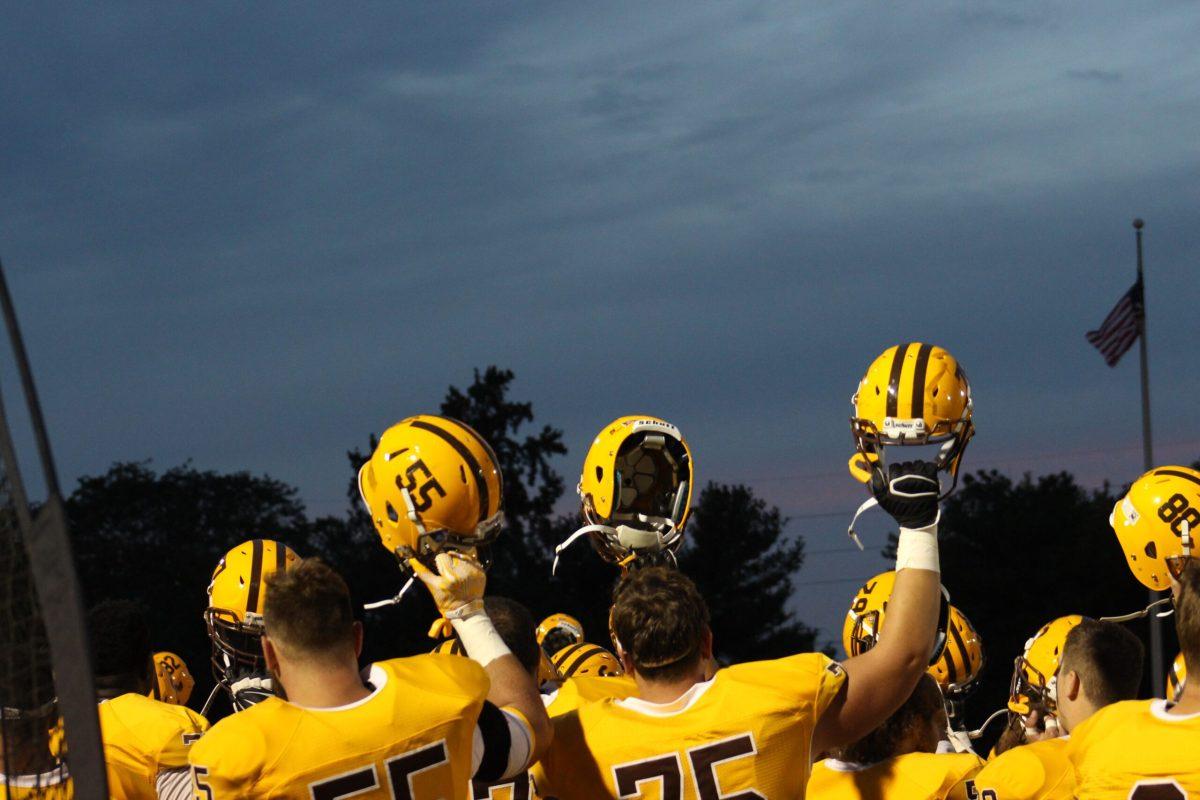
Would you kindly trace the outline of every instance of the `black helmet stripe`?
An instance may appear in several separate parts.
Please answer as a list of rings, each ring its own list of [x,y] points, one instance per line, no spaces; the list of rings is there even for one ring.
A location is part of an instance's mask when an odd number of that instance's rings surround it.
[[[474,439],[488,455],[491,461],[497,477],[497,481],[500,491],[497,500],[497,510],[500,510],[503,503],[503,477],[499,465],[499,461],[491,445],[471,426],[459,420],[453,420],[474,438]]]
[[[555,666],[561,669],[562,666],[571,654],[586,646],[587,642],[582,642],[569,645],[561,649],[552,655],[551,659]]]
[[[252,555],[251,570],[248,588],[248,594],[246,612],[258,613],[258,606],[264,554],[264,544],[262,539],[253,539],[252,544]]]
[[[447,442],[466,463],[475,479],[478,495],[480,499],[479,523],[488,517],[487,511],[489,504],[489,492],[485,475],[481,466],[469,449],[449,432],[439,427],[419,419],[415,419],[409,424],[413,427],[430,432]]]
[[[963,678],[965,679],[970,673],[971,668],[970,663],[970,656],[964,641],[961,636],[958,626],[952,624],[948,627],[955,644],[955,650],[961,654],[962,658],[964,673]],[[957,673],[953,663],[953,654],[948,647],[946,655],[949,668],[949,682],[952,684],[958,682]]]
[[[1169,469],[1159,469],[1154,471],[1153,475],[1162,475],[1178,477],[1200,485],[1200,478],[1182,471]]]
[[[281,542],[275,541],[276,553],[276,572],[284,572],[286,565],[286,547]]]
[[[905,356],[910,344],[898,345],[891,367],[886,402],[886,417],[898,417],[898,397],[899,383]]]
[[[933,345],[929,344],[922,344],[917,354],[914,372],[911,405],[911,417],[916,420],[924,417],[924,391],[928,365]]]
[[[565,677],[569,677],[573,675],[578,668],[589,658],[599,653],[604,652],[602,648],[596,645],[592,645],[584,643],[579,646],[583,649],[571,662],[560,669],[561,674]]]

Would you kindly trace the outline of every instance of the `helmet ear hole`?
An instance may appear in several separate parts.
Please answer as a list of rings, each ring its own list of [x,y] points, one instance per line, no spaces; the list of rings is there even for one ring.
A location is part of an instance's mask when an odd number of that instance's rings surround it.
[[[595,470],[596,476],[596,481],[603,481],[604,470],[602,466],[596,466]]]
[[[386,502],[385,507],[387,516],[390,522],[394,523],[398,523],[400,518],[398,512],[390,502]]]
[[[1157,556],[1157,550],[1155,541],[1151,541],[1146,544],[1144,551],[1147,557],[1154,560]]]

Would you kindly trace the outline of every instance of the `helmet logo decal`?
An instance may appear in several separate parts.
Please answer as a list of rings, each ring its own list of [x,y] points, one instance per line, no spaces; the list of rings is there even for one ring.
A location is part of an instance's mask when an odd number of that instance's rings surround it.
[[[442,499],[448,495],[429,469],[423,460],[418,459],[408,466],[405,471],[406,481],[401,482],[401,476],[397,475],[396,484],[401,491],[420,499],[420,502],[413,501],[413,511],[418,512],[428,511],[434,501],[432,493],[436,492]],[[421,471],[426,479],[418,489],[416,473]]]

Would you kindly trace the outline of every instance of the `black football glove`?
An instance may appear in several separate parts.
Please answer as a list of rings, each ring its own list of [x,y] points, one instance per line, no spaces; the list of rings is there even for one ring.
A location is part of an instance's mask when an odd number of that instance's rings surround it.
[[[881,508],[893,518],[901,527],[911,529],[924,528],[937,520],[940,485],[935,464],[920,460],[888,465],[886,484],[877,470],[873,475],[871,485],[872,493]]]

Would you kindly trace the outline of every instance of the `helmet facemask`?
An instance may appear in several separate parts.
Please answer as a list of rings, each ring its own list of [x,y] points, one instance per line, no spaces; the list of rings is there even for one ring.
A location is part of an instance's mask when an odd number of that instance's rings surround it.
[[[1022,655],[1015,658],[1013,677],[1010,686],[1010,698],[1008,704],[1009,710],[1022,715],[1027,715],[1035,710],[1053,714],[1057,710],[1056,695],[1056,675],[1052,675],[1048,678]]]
[[[951,484],[941,491],[938,498],[939,502],[950,496],[956,488],[959,471],[965,450],[974,433],[973,423],[969,415],[971,406],[969,401],[963,419],[939,421],[932,429],[927,429],[923,420],[898,420],[886,419],[883,432],[869,419],[851,417],[850,422],[856,450],[861,457],[859,463],[886,485],[887,466],[886,455],[887,447],[901,447],[941,445],[934,460],[937,470],[949,474]]]

